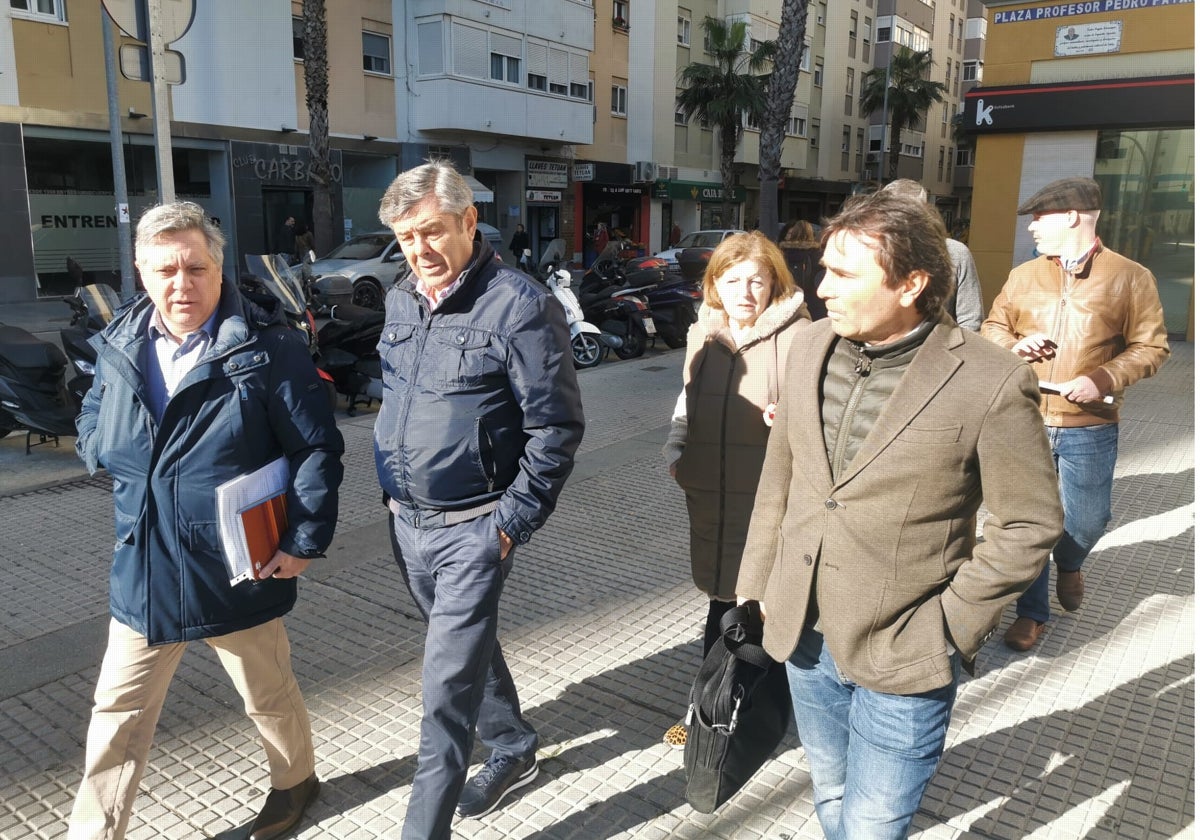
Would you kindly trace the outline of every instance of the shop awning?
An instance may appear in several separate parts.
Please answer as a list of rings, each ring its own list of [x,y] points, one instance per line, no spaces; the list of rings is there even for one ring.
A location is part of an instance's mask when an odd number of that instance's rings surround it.
[[[473,201],[480,203],[490,203],[494,202],[494,195],[492,191],[472,176],[468,175],[463,176],[473,193]]]

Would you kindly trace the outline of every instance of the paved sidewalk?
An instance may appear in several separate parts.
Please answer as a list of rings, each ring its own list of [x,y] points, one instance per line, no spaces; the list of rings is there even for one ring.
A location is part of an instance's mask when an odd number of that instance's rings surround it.
[[[793,739],[724,810],[710,817],[684,805],[681,755],[660,744],[661,733],[682,714],[689,680],[698,666],[705,601],[690,584],[685,507],[658,454],[680,379],[681,352],[651,352],[641,360],[603,365],[581,375],[589,427],[575,473],[550,524],[518,553],[502,604],[501,638],[529,716],[542,737],[542,774],[520,796],[482,820],[457,822],[456,837],[480,840],[819,838],[803,751]],[[922,805],[912,835],[919,838],[1185,838],[1194,833],[1194,346],[1179,343],[1159,376],[1132,389],[1124,414],[1112,526],[1088,567],[1088,601],[1078,614],[1055,613],[1039,647],[1024,656],[1006,650],[997,635],[981,655],[979,676],[961,686],[947,755]],[[297,836],[305,839],[398,837],[415,767],[422,626],[391,557],[370,454],[372,414],[343,420],[348,449],[341,521],[330,559],[313,568],[289,623],[295,666],[312,714],[322,792]],[[5,603],[0,610],[0,838],[62,838],[80,771],[90,698],[104,642],[111,512],[107,479],[77,479],[17,494],[0,474],[0,552],[6,571]],[[128,837],[242,839],[268,785],[264,756],[229,681],[205,644],[186,653],[166,705]]]

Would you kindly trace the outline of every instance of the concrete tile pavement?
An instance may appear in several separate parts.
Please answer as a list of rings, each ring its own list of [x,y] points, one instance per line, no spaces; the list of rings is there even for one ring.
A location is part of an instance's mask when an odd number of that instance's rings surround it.
[[[657,454],[678,386],[681,353],[652,353],[639,361],[603,365],[581,375],[590,427],[576,471],[550,524],[519,554],[502,603],[501,637],[527,712],[542,736],[542,775],[521,796],[483,820],[458,822],[455,835],[465,838],[681,838],[819,838],[803,755],[793,739],[718,816],[698,815],[684,804],[681,756],[658,742],[664,729],[682,714],[688,683],[699,662],[699,633],[705,605],[689,582],[685,509]],[[1179,343],[1160,376],[1133,389],[1124,412],[1113,524],[1087,570],[1088,601],[1078,614],[1056,613],[1042,643],[1030,654],[1014,654],[994,639],[982,654],[980,676],[962,685],[947,753],[911,833],[919,838],[1170,838],[1192,836],[1194,823],[1194,347]],[[289,625],[296,667],[312,717],[323,792],[297,836],[310,839],[397,836],[415,767],[422,627],[390,556],[370,455],[370,414],[343,421],[348,448],[342,519],[330,559],[310,574]],[[82,763],[82,744],[106,623],[106,553],[111,532],[107,484],[91,479],[0,498],[0,553],[10,574],[0,618],[0,838],[61,838]],[[191,646],[172,686],[128,837],[243,837],[268,782],[260,746],[220,665],[204,645]]]

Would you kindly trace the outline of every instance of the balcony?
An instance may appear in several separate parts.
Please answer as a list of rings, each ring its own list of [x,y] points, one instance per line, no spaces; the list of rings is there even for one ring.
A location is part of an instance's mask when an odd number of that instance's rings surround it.
[[[592,102],[535,92],[520,87],[447,77],[413,82],[414,95],[409,102],[412,129],[425,132],[464,131],[538,139],[561,144],[593,144]]]

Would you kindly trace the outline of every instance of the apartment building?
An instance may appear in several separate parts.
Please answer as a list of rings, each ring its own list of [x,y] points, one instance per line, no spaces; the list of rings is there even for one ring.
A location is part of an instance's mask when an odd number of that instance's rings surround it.
[[[112,171],[100,4],[44,0],[0,0],[0,190],[7,198],[0,207],[0,247],[7,256],[0,268],[0,300],[24,300],[71,291],[66,258],[80,262],[90,279],[109,279],[118,265],[117,224]],[[271,251],[286,215],[310,221],[313,186],[308,157],[300,46],[293,23],[300,4],[291,0],[207,0],[198,4],[189,30],[169,47],[182,59],[183,81],[170,89],[169,116],[176,197],[197,201],[222,223],[230,240],[224,272],[237,277],[241,254]],[[346,232],[379,227],[370,206],[397,171],[395,83],[392,70],[392,0],[339,0],[329,11],[329,89],[335,225]],[[131,217],[158,200],[150,84],[119,77],[117,88]],[[135,47],[137,42],[121,34],[115,47]]]

